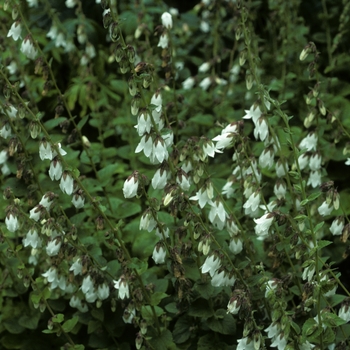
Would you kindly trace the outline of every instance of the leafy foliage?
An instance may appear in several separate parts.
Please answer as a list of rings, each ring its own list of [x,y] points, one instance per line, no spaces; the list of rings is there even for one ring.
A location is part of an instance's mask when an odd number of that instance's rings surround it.
[[[0,83],[3,93],[0,99],[0,133],[1,199],[0,270],[0,343],[4,349],[133,349],[266,349],[337,349],[349,347],[350,298],[347,265],[349,231],[349,188],[347,174],[350,163],[349,133],[348,30],[350,6],[346,1],[258,1],[210,0],[180,2],[149,0],[121,2],[98,0],[7,0],[0,9],[1,33]]]

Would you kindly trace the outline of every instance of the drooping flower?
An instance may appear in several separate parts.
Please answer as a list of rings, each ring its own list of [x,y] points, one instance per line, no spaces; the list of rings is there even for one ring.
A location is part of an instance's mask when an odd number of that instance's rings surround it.
[[[322,158],[320,154],[317,152],[313,154],[312,154],[309,161],[309,168],[314,171],[319,170],[321,167]]]
[[[30,219],[31,219],[37,222],[40,219],[42,210],[44,210],[45,211],[41,205],[38,205],[36,206],[32,209],[30,211]]]
[[[77,5],[76,4],[75,0],[66,0],[65,3],[66,7],[69,8],[73,8]]]
[[[200,207],[200,208],[204,208],[204,206],[208,203],[210,203],[213,197],[213,188],[211,182],[208,186],[210,187],[202,187],[196,194],[196,195],[189,198],[191,200],[197,200]]]
[[[81,264],[81,260],[80,258],[78,259],[73,263],[69,269],[69,271],[73,271],[74,276],[81,275],[83,271],[83,265]]]
[[[70,195],[73,193],[74,185],[74,181],[72,177],[68,172],[64,172],[61,178],[60,184],[60,188],[62,192],[67,194]]]
[[[84,207],[85,200],[84,196],[80,193],[80,190],[73,194],[72,201],[71,201],[75,208],[79,209]]]
[[[21,30],[22,30],[20,22],[17,21],[13,23],[7,35],[7,37],[11,37],[12,35],[13,40],[16,41],[21,37]]]
[[[167,147],[162,137],[161,136],[157,136],[159,137],[156,137],[153,143],[152,152],[152,158],[154,158],[160,163],[164,162],[163,161],[168,159],[168,154]]]
[[[236,238],[232,238],[232,240],[230,242],[229,248],[232,253],[236,255],[240,253],[243,249],[243,244],[241,240],[242,239]]]
[[[259,137],[261,141],[264,141],[267,137],[269,133],[268,125],[266,119],[262,117],[260,117],[257,121],[254,129],[254,133],[255,139],[259,139]]]
[[[139,152],[143,151],[146,157],[149,158],[152,153],[153,149],[153,141],[151,135],[146,133],[147,134],[144,134],[139,143],[136,149],[135,148],[135,153],[139,153]]]
[[[208,71],[210,68],[210,64],[209,62],[205,62],[198,68],[198,72],[203,73],[209,72]]]
[[[225,225],[227,214],[221,201],[216,201],[212,203],[210,203],[211,207],[211,209],[209,213],[209,218],[210,222],[220,230],[222,230]]]
[[[18,230],[19,226],[18,218],[13,213],[9,213],[6,215],[5,222],[7,228],[10,232],[14,232]]]
[[[123,193],[125,198],[133,198],[137,193],[139,184],[138,177],[138,172],[136,171],[134,171],[132,175],[130,175],[124,183],[123,189]]]
[[[251,212],[255,212],[258,208],[260,203],[260,191],[255,191],[249,196],[248,200],[244,203],[243,208],[252,210],[251,211]]]
[[[318,211],[321,216],[325,216],[330,214],[333,210],[333,208],[334,208],[332,203],[328,204],[327,201],[324,201],[318,209]]]
[[[233,297],[234,298],[231,298],[227,306],[227,312],[232,314],[234,315],[238,314],[239,310],[240,310],[241,304],[237,298]]]
[[[152,258],[155,262],[157,264],[163,264],[165,261],[166,254],[166,250],[164,249],[163,245],[159,245],[157,244],[154,249],[153,251]]]
[[[193,87],[195,83],[195,79],[193,77],[189,77],[184,81],[182,82],[182,86],[184,90],[191,90]]]
[[[99,300],[104,300],[108,298],[110,293],[110,291],[108,285],[106,283],[102,283],[104,284],[99,285],[97,289],[97,296]]]
[[[339,310],[338,315],[341,318],[345,321],[348,322],[350,321],[350,307],[346,303],[344,304],[343,304]]]
[[[52,160],[53,158],[53,154],[51,146],[51,144],[44,139],[40,142],[39,151],[39,155],[41,160],[47,159]]]
[[[170,13],[166,12],[164,12],[161,17],[162,23],[163,26],[168,29],[171,29],[173,25],[172,16]]]
[[[219,273],[219,270],[216,270],[213,275],[211,281],[211,285],[215,287],[225,286],[226,279],[225,272],[226,271],[222,270]]]
[[[37,232],[38,231],[34,229],[30,229],[27,234],[25,238],[23,238],[23,243],[24,247],[30,246],[33,248],[40,248],[42,243],[42,241]]]
[[[282,177],[286,175],[286,170],[287,172],[289,171],[289,167],[288,163],[285,162],[280,159],[279,159],[276,164],[275,169],[276,167],[276,174],[278,177]]]
[[[255,125],[260,117],[261,117],[262,113],[259,106],[257,106],[253,104],[250,108],[250,110],[245,110],[246,113],[244,117],[243,115],[243,119],[252,119]]]
[[[70,300],[69,305],[73,308],[77,308],[81,313],[85,313],[89,311],[88,307],[84,301],[84,303],[75,295],[73,295]]]
[[[206,77],[200,82],[199,86],[203,89],[202,90],[206,91],[208,89],[212,82],[211,77]]]
[[[189,190],[190,186],[190,184],[188,176],[182,169],[179,169],[177,173],[176,182],[178,183],[182,190],[187,191]]]
[[[238,344],[236,350],[255,350],[254,343],[254,341],[253,340],[248,338],[249,337],[244,337],[246,338],[239,339],[237,340]]]
[[[126,279],[124,278],[126,277],[121,276],[119,280],[117,281],[114,280],[114,289],[115,287],[118,291],[118,295],[120,299],[130,298],[129,297],[129,287]]]
[[[147,111],[143,111],[139,114],[138,118],[138,122],[136,126],[135,127],[137,130],[139,136],[143,136],[146,133],[150,133],[152,125],[151,119],[149,114]]]
[[[333,236],[337,235],[341,235],[345,225],[344,224],[344,218],[342,217],[337,217],[332,223],[330,229],[330,230]]]
[[[11,128],[10,124],[8,123],[4,123],[1,129],[0,130],[0,136],[4,138],[5,139],[6,139],[12,135]]]
[[[321,173],[320,170],[315,170],[317,171],[311,171],[309,175],[309,177],[307,183],[308,187],[310,185],[314,188],[319,187],[321,185],[322,181]]]
[[[168,47],[169,39],[168,40],[168,35],[166,34],[162,34],[159,39],[159,42],[157,46],[162,48],[164,49]]]
[[[316,133],[310,133],[300,142],[299,147],[299,149],[305,149],[308,151],[316,151],[318,138]]]
[[[260,240],[264,240],[268,235],[269,230],[273,222],[274,218],[274,217],[272,213],[265,213],[261,218],[255,219],[254,220],[256,224],[255,228],[255,232],[259,237]]]
[[[51,161],[49,171],[49,175],[52,181],[55,180],[60,180],[63,172],[63,168],[60,160],[56,158],[55,158]]]
[[[221,261],[220,258],[214,255],[212,255],[207,257],[204,263],[201,267],[202,272],[203,274],[209,272],[210,276],[213,277],[214,273],[219,269],[221,265]]]
[[[48,255],[52,257],[52,256],[56,256],[58,253],[62,244],[62,241],[59,236],[58,238],[52,239],[54,240],[49,241],[46,247],[46,251]]]
[[[141,230],[143,229],[148,231],[149,232],[153,231],[156,226],[157,226],[157,222],[154,218],[152,214],[151,210],[148,209],[141,217],[140,222],[139,229]]]
[[[309,155],[305,153],[301,155],[298,158],[298,162],[300,170],[302,170],[307,167],[307,166],[309,163]]]
[[[31,36],[27,36],[23,41],[21,47],[21,52],[26,55],[27,58],[34,60],[36,57],[38,52],[36,48],[34,46],[30,37]]]
[[[155,189],[163,189],[166,185],[168,176],[168,172],[165,169],[159,168],[154,175],[152,179],[152,187]]]

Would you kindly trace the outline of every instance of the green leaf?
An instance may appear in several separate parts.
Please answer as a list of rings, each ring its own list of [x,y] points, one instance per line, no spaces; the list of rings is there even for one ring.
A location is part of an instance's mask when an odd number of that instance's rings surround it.
[[[315,233],[319,231],[323,226],[325,222],[323,221],[320,222],[315,226],[314,231]]]
[[[8,332],[14,334],[19,334],[21,333],[26,329],[18,323],[18,319],[16,318],[10,318],[12,319],[8,319],[2,322],[2,324]]]
[[[297,323],[296,323],[292,321],[291,322],[291,327],[293,328],[297,335],[299,335],[301,331],[300,328]]]
[[[64,318],[64,315],[62,314],[57,314],[52,317],[52,322],[56,323],[60,323],[63,322]]]
[[[121,266],[119,261],[117,260],[112,260],[107,263],[107,267],[106,271],[110,273],[111,275],[116,276]]]
[[[157,305],[165,298],[169,296],[165,293],[161,292],[156,292],[152,294],[151,297],[150,305],[156,306]]]
[[[39,312],[34,312],[30,315],[28,315],[26,314],[21,316],[18,321],[19,325],[20,325],[28,329],[34,330],[37,328],[39,321],[41,317],[41,313],[38,311]]]
[[[206,282],[198,281],[194,286],[194,290],[195,290],[199,293],[201,297],[207,300],[215,294],[216,294],[221,291],[220,290],[220,289],[213,287],[210,282]]]
[[[89,334],[93,333],[98,329],[102,327],[102,325],[100,321],[96,320],[90,320],[88,324],[88,328],[87,333]]]
[[[81,130],[88,120],[89,119],[89,115],[84,116],[82,119],[81,119],[77,125],[77,129]]]
[[[308,198],[309,201],[312,201],[319,197],[321,194],[321,192],[314,192],[316,193],[312,193]]]
[[[63,122],[67,120],[68,119],[64,117],[60,117],[55,119],[53,118],[45,122],[44,125],[45,129],[48,131],[54,128],[59,125]]]
[[[133,257],[129,263],[128,261],[128,268],[133,269],[134,269],[139,273],[137,274],[141,274],[147,270],[148,264],[146,261],[143,261],[135,257],[134,258]]]
[[[175,342],[179,344],[184,342],[188,340],[190,338],[191,334],[190,330],[193,326],[193,322],[190,317],[185,316],[181,316],[177,321],[174,327],[173,335],[174,339]]]
[[[194,122],[195,124],[207,126],[212,126],[214,122],[214,119],[212,115],[208,114],[198,114],[191,118],[190,117],[190,122]]]
[[[159,335],[157,334],[153,335],[152,338],[149,342],[151,344],[151,348],[158,349],[177,349],[177,348],[173,341],[172,334],[168,329],[164,329]]]
[[[96,319],[102,322],[104,321],[104,313],[103,309],[99,308],[98,309],[94,309],[91,311],[91,315]]]
[[[325,312],[323,313],[322,314],[322,320],[325,325],[331,327],[337,327],[346,323],[348,323],[347,322],[335,314],[330,312]]]
[[[320,334],[324,331],[323,330],[322,326],[318,325],[318,323],[312,318],[313,319],[308,319],[304,324],[302,329],[302,333],[305,338],[310,342],[317,342],[319,339]]]
[[[223,309],[220,309],[215,312],[215,316],[212,317],[206,321],[206,323],[210,329],[217,333],[224,334],[229,335],[227,334],[234,335],[236,331],[236,322],[232,314],[228,313],[227,312],[227,311]]]
[[[76,316],[71,319],[64,322],[62,326],[63,330],[68,333],[69,332],[73,329],[78,322],[80,317]]]
[[[152,324],[154,316],[152,309],[154,310],[157,317],[161,316],[164,312],[165,311],[161,308],[157,306],[154,306],[153,308],[149,305],[145,305],[147,306],[142,306],[141,310],[141,314],[144,319]]]
[[[324,344],[330,344],[334,342],[335,338],[335,333],[332,328],[328,327],[327,327],[324,332],[322,336]]]
[[[175,302],[174,302],[167,304],[165,307],[166,311],[170,313],[177,314],[178,312],[179,311]]]
[[[117,163],[113,163],[115,164],[110,164],[98,171],[98,177],[100,181],[101,186],[106,186],[109,181],[110,183],[113,179],[113,175],[117,173],[116,169],[120,169],[120,165]]]
[[[22,349],[23,341],[24,341],[23,337],[20,337],[16,335],[11,334],[7,334],[1,337],[1,345],[2,345],[4,349]]]
[[[211,334],[207,334],[207,335],[200,337],[200,338],[197,345],[197,350],[219,350],[217,349],[223,350],[227,350],[230,348],[225,343],[220,341],[219,338],[215,337]]]
[[[192,303],[189,308],[188,315],[196,317],[208,318],[212,316],[213,316],[214,312],[210,306],[209,305],[207,300],[203,299],[198,299]]]
[[[110,202],[112,202],[113,213],[114,213],[116,218],[119,219],[126,218],[134,215],[141,212],[141,206],[138,204],[133,202],[117,199],[114,200]],[[118,203],[116,206],[116,202]]]

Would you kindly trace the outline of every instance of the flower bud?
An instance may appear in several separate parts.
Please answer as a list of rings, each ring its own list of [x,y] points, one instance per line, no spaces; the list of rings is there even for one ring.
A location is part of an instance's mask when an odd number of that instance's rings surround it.
[[[120,30],[118,22],[114,22],[110,25],[109,30],[110,37],[113,42],[117,42],[120,38]]]
[[[100,4],[101,4],[102,9],[106,10],[109,6],[109,0],[101,0]]]
[[[322,100],[318,99],[318,106],[320,113],[324,116],[325,116],[327,112],[323,102]]]
[[[131,76],[128,81],[129,92],[131,96],[135,96],[138,91],[137,86],[136,79],[135,81],[134,76]]]
[[[246,57],[247,53],[246,50],[244,50],[240,52],[239,57],[239,65],[242,66],[244,65],[246,61]]]
[[[144,88],[148,88],[151,84],[153,81],[153,75],[149,74],[143,74],[142,77],[143,78],[143,82],[142,83]]]
[[[168,29],[171,29],[173,25],[172,17],[170,13],[166,12],[164,12],[161,17],[162,23],[163,26]]]
[[[15,20],[17,19],[19,13],[16,6],[14,6],[12,10],[12,19]]]
[[[135,116],[138,114],[139,109],[141,101],[141,96],[138,94],[136,94],[132,100],[131,103],[131,114]]]
[[[147,321],[143,319],[142,319],[140,323],[140,330],[143,336],[144,335],[147,333]]]
[[[106,30],[112,23],[113,21],[113,19],[111,15],[110,9],[108,9],[104,11],[103,16],[103,25]]]
[[[119,44],[115,47],[114,52],[114,56],[117,63],[121,62],[121,61],[125,55],[125,53],[123,47]]]
[[[309,53],[314,52],[315,52],[316,48],[315,44],[313,42],[309,42],[304,48],[301,53],[299,57],[299,58],[302,62],[307,57]]]
[[[139,350],[141,348],[143,341],[143,337],[141,332],[138,332],[135,340],[135,345],[137,350]]]
[[[129,65],[129,61],[125,58],[127,57],[123,57],[123,58],[120,63],[120,70],[122,74],[126,74],[129,70],[130,66]]]
[[[246,84],[247,90],[250,90],[252,88],[254,81],[254,79],[252,75],[251,74],[247,74],[246,77]]]
[[[127,51],[126,49],[128,59],[130,63],[134,63],[135,62],[136,54],[134,47],[130,45],[127,45]]]
[[[236,30],[235,35],[235,37],[237,41],[241,38],[242,34],[242,27],[243,26],[239,25]]]
[[[11,89],[9,85],[8,84],[4,84],[3,93],[4,96],[6,100],[10,100],[9,99],[11,95]]]

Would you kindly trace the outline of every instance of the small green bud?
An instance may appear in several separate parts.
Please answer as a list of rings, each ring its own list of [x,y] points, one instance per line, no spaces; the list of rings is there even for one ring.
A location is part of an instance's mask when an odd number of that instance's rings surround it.
[[[113,42],[117,42],[120,38],[120,31],[119,24],[116,22],[114,22],[110,25],[109,30],[110,37]]]

